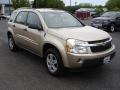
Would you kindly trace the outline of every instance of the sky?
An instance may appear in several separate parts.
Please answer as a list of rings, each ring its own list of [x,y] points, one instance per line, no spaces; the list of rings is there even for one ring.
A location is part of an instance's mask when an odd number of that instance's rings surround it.
[[[82,3],[90,3],[94,5],[105,5],[105,3],[109,0],[71,0],[73,6],[74,4],[75,6],[75,2],[77,2],[77,4]],[[66,6],[70,5],[70,0],[63,0]]]

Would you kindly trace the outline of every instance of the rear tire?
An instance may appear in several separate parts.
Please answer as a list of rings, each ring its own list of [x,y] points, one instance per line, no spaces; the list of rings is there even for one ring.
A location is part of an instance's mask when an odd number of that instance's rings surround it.
[[[59,51],[54,48],[51,48],[46,51],[44,56],[45,62],[46,67],[49,73],[54,76],[58,76],[62,75],[64,71],[64,67],[62,62],[62,58],[59,52],[57,52]]]
[[[110,28],[110,32],[115,32],[116,28],[115,24],[111,24]]]
[[[8,41],[9,49],[14,52],[18,50],[18,49],[17,45],[16,45],[12,35],[10,33],[8,36]]]

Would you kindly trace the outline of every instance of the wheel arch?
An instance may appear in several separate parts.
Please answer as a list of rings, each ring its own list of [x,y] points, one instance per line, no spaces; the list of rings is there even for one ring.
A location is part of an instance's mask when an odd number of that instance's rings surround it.
[[[11,36],[12,34],[9,30],[7,33],[8,38],[10,34]]]
[[[112,21],[110,24],[110,27],[113,23],[116,27],[116,22]]]
[[[42,54],[42,58],[44,55],[46,50],[50,48],[54,48],[58,51],[61,56],[63,64],[63,65],[67,67],[69,64],[68,64],[66,52],[62,49],[60,48],[64,48],[63,47],[59,45],[59,46],[56,45],[52,43],[46,43],[43,45]]]
[[[45,43],[42,50],[42,56],[44,56],[46,50],[48,50],[50,48],[54,48],[60,53],[58,49],[57,47],[56,49],[56,46],[52,44],[48,43]]]

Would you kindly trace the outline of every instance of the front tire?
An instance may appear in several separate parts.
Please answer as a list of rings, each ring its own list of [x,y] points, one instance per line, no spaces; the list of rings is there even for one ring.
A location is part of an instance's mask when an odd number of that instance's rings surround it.
[[[59,51],[54,48],[51,48],[46,51],[44,56],[45,62],[46,67],[48,71],[51,75],[56,76],[62,75],[64,70],[63,67],[62,58],[59,52],[57,52]]]
[[[12,51],[17,51],[18,48],[17,47],[14,40],[12,35],[10,35],[12,34],[8,35],[8,41],[9,49]]]
[[[115,32],[116,28],[117,27],[113,24],[111,24],[110,28],[110,32]]]

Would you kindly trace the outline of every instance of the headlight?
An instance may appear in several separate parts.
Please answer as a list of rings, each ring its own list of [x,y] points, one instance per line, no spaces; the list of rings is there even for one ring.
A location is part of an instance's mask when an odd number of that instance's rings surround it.
[[[88,52],[88,47],[85,47],[87,46],[85,45],[89,43],[83,41],[72,39],[68,39],[67,42],[66,49],[67,47],[67,52],[77,54],[87,54]]]
[[[107,20],[105,20],[104,23],[107,24],[110,22]]]

